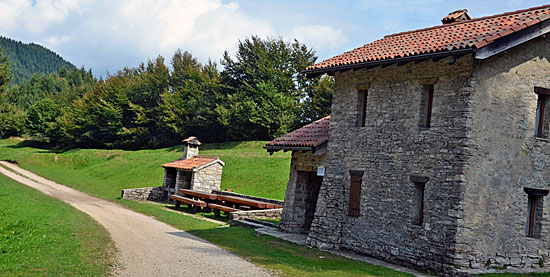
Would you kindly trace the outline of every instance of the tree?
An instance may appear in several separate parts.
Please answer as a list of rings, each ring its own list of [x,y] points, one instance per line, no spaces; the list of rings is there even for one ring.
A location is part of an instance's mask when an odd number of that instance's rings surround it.
[[[25,125],[25,132],[30,135],[38,139],[42,139],[49,143],[48,133],[54,132],[55,124],[57,117],[61,115],[61,107],[57,104],[50,98],[45,98],[38,101],[32,105],[26,114]]]
[[[7,61],[7,57],[3,56],[2,53],[2,48],[0,48],[0,93],[4,93],[7,87],[7,86],[11,80],[12,76],[10,72],[9,65]]]
[[[187,52],[182,53],[178,49],[172,59],[173,70],[171,80],[172,85],[170,90],[165,92],[162,96],[163,100],[162,105],[163,123],[170,128],[177,143],[183,138],[193,135],[199,136],[203,142],[215,141],[220,141],[226,139],[224,128],[217,119],[216,108],[217,104],[223,102],[223,97],[220,91],[220,75],[216,67],[216,64],[210,61],[205,66],[199,63]]]
[[[326,79],[319,85],[320,77],[310,79],[305,77],[301,72],[314,63],[317,58],[313,50],[295,40],[291,42],[285,42],[281,38],[264,40],[255,36],[239,42],[235,60],[225,51],[222,63],[224,69],[221,74],[224,91],[227,95],[227,101],[219,104],[216,110],[220,121],[228,130],[231,139],[241,140],[246,139],[271,139],[286,133],[326,114],[317,114],[318,112],[325,113],[326,97],[330,101],[332,79]]]
[[[11,74],[9,68],[9,63],[7,62],[7,58],[2,55],[2,50],[0,47],[0,138],[4,138],[12,136],[16,136],[20,135],[23,127],[24,117],[24,112],[19,109],[9,101],[8,95],[6,91],[7,86],[11,79]]]

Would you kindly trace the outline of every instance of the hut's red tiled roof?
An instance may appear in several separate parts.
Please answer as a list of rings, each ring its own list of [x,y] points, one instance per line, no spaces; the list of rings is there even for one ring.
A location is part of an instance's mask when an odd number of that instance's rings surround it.
[[[296,147],[316,147],[322,144],[327,141],[328,137],[329,126],[330,116],[327,116],[312,123],[304,126],[292,132],[282,136],[270,142],[266,146],[266,148],[273,148]]]
[[[162,167],[169,168],[173,168],[185,170],[191,170],[204,165],[220,159],[212,157],[207,157],[196,156],[183,160],[178,160],[163,164]]]
[[[491,43],[497,39],[509,35],[546,20],[550,19],[550,5],[543,6],[496,15],[436,26],[429,28],[394,34],[386,36],[382,39],[378,40],[311,66],[307,68],[305,72],[323,69],[328,70],[335,67],[414,56],[463,49],[479,49]]]

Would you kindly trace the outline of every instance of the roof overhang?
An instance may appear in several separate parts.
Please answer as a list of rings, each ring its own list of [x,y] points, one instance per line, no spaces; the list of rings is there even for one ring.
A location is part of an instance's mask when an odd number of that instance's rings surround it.
[[[385,60],[373,61],[366,62],[346,65],[335,66],[331,67],[308,70],[301,72],[310,78],[318,76],[323,74],[334,75],[337,71],[359,70],[365,68],[370,69],[379,66],[387,66],[398,63],[406,63],[414,61],[418,62],[430,59],[440,60],[444,58],[452,56],[456,58],[468,54],[474,53],[478,50],[474,48],[468,48],[464,49],[460,49],[448,51],[431,53],[390,59]]]
[[[266,149],[271,155],[272,153],[282,150],[286,152],[287,151],[303,151],[305,152],[310,151],[314,154],[318,154],[319,155],[325,153],[327,142],[327,140],[325,140],[319,143],[318,143],[314,146],[296,146],[274,145],[267,145],[262,148]]]
[[[546,20],[539,23],[504,37],[498,39],[484,47],[480,48],[476,54],[476,59],[486,59],[490,57],[505,51],[511,48],[526,42],[532,39],[545,35],[550,32],[550,20]]]
[[[447,51],[430,53],[404,57],[400,57],[391,59],[351,64],[308,70],[301,72],[308,77],[315,77],[324,74],[333,75],[337,72],[342,72],[350,70],[359,70],[365,68],[370,69],[379,66],[388,66],[394,64],[402,65],[413,61],[418,62],[430,59],[437,61],[450,56],[456,58],[468,54],[473,54],[476,59],[483,60],[503,52],[516,46],[538,37],[546,35],[550,32],[550,20],[544,20],[544,21],[511,34],[497,39],[480,48],[471,48],[459,49]]]

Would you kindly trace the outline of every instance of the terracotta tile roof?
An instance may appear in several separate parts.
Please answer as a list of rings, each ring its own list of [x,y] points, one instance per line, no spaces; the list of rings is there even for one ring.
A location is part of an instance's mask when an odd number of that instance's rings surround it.
[[[271,149],[285,149],[285,147],[316,147],[327,141],[329,128],[330,116],[327,116],[312,123],[304,126],[300,128],[282,136],[268,143],[264,148]]]
[[[497,39],[511,34],[546,20],[550,19],[550,5],[543,6],[496,15],[441,25],[423,29],[399,33],[386,36],[382,39],[378,40],[311,66],[307,68],[305,72],[322,69],[328,71],[334,67],[377,61],[388,60],[418,55],[464,49],[479,49],[491,43]]]
[[[198,167],[202,166],[214,161],[219,160],[219,158],[211,157],[207,157],[196,156],[183,160],[178,160],[163,164],[162,167],[169,168],[173,168],[185,170],[191,170]]]

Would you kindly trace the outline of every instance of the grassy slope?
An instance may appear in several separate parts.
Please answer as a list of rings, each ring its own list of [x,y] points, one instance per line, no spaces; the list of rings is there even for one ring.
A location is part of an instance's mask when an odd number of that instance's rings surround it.
[[[0,175],[0,275],[107,275],[114,249],[108,233],[103,227],[85,214],[58,200],[46,196],[39,192]]]
[[[77,189],[85,191],[93,195],[109,199],[114,199],[120,196],[120,190],[124,188],[131,188],[162,185],[163,170],[159,165],[179,158],[183,155],[179,147],[151,150],[132,151],[112,150],[73,150],[62,153],[56,153],[46,150],[28,147],[24,143],[14,140],[0,140],[0,160],[6,159],[17,160],[21,166],[46,177],[55,176],[55,180],[66,185],[78,184]],[[222,189],[231,188],[236,192],[277,199],[284,199],[290,161],[289,153],[277,153],[271,156],[261,148],[266,142],[244,142],[242,143],[233,143],[205,145],[201,150],[200,155],[220,157],[226,164],[222,178]]]
[[[58,154],[34,148],[26,147],[14,140],[0,140],[0,160],[10,159],[18,161],[21,166],[43,176],[97,196],[116,201],[134,210],[154,217],[175,227],[189,232],[205,239],[272,271],[284,276],[410,276],[387,268],[350,260],[269,237],[255,237],[252,230],[239,227],[217,228],[219,225],[163,209],[163,205],[119,199],[121,188],[150,186],[159,185],[162,178],[162,169],[159,164],[181,157],[181,152],[175,152],[176,148],[138,151],[104,150],[75,150]],[[201,155],[218,156],[227,163],[222,177],[222,188],[232,188],[237,192],[279,199],[283,199],[288,173],[290,154],[280,153],[270,156],[261,149],[263,142],[236,143],[206,145],[202,147]]]

